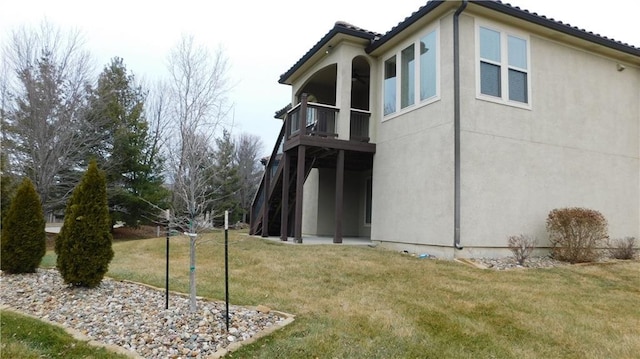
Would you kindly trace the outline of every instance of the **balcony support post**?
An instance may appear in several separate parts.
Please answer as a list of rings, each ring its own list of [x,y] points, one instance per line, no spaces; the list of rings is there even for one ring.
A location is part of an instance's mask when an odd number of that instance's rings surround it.
[[[302,226],[303,204],[303,191],[305,171],[305,162],[306,148],[303,144],[298,147],[298,154],[296,170],[296,186],[295,209],[295,235],[294,242],[298,243],[302,243]]]
[[[302,136],[306,135],[307,127],[306,129],[307,117],[307,94],[303,93],[301,96],[300,112],[298,117],[300,122],[299,125],[299,135]]]
[[[264,182],[264,186],[263,195],[264,195],[263,206],[262,229],[261,236],[265,238],[269,236],[268,231],[268,220],[269,204],[270,180],[271,170],[268,164],[265,168]]]
[[[288,241],[289,229],[288,221],[289,215],[289,195],[290,161],[290,156],[288,152],[284,151],[282,155],[283,155],[283,164],[282,185],[281,220],[281,241]]]
[[[336,175],[335,220],[335,226],[334,243],[342,243],[343,237],[343,228],[344,186],[344,164],[345,154],[344,150],[338,150],[338,153],[336,165]]]

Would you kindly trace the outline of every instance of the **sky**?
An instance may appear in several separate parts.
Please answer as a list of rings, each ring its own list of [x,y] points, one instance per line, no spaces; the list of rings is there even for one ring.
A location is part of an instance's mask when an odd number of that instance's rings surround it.
[[[4,44],[11,31],[23,25],[36,27],[44,18],[62,29],[79,29],[86,39],[85,47],[94,56],[96,75],[115,56],[123,58],[125,65],[136,77],[149,82],[167,76],[166,59],[170,49],[176,44],[182,35],[193,35],[196,41],[214,50],[220,46],[228,59],[230,67],[228,75],[234,85],[229,95],[234,107],[232,132],[236,134],[244,132],[260,136],[264,141],[263,155],[270,154],[282,122],[274,118],[274,113],[285,106],[291,99],[291,86],[279,84],[277,79],[285,72],[331,29],[336,21],[345,21],[368,30],[384,33],[426,4],[427,0],[397,0],[386,6],[375,6],[373,0],[326,0],[315,2],[292,0],[231,0],[223,1],[183,0],[179,1],[115,0],[97,2],[84,0],[3,0],[0,6],[0,44]],[[640,3],[636,0],[581,1],[577,0],[514,0],[504,2],[640,48],[640,25],[638,18]]]

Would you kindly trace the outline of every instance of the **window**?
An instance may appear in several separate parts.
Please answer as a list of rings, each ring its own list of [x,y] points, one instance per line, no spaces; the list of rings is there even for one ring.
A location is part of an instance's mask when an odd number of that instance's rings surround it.
[[[478,31],[479,47],[479,94],[497,98],[501,101],[505,101],[529,104],[528,59],[528,42],[525,38],[508,34],[496,30],[481,26]]]
[[[500,63],[501,59],[500,38],[500,33],[495,31],[484,28],[480,28],[480,59],[481,93],[497,97],[501,97],[501,92]]]
[[[508,64],[509,68],[508,72],[509,85],[508,83],[509,93],[509,99],[515,101],[526,103],[528,102],[527,79],[527,44],[525,40],[512,36],[508,36]]]
[[[401,108],[404,108],[410,105],[413,105],[415,100],[415,47],[412,43],[412,45],[404,49],[401,54],[401,58],[402,62],[401,67],[401,72],[402,76],[401,81]]]
[[[420,39],[420,101],[425,100],[436,96],[436,32],[434,31]]]
[[[370,177],[366,179],[365,189],[366,187],[365,200],[365,224],[371,224],[372,212],[372,178]]]
[[[384,77],[384,115],[396,112],[396,57],[394,56],[386,61],[385,60],[384,69],[385,72]]]
[[[384,64],[384,115],[391,115],[399,109],[409,108],[419,102],[424,102],[437,98],[437,60],[437,30],[433,30],[420,38],[386,60]],[[399,77],[399,83],[397,83],[396,77]]]

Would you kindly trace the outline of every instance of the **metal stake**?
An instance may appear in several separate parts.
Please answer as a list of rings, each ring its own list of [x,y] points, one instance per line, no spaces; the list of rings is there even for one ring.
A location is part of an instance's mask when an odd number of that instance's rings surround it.
[[[228,211],[225,211],[225,269],[225,293],[226,315],[226,325],[227,333],[229,330],[229,294],[228,261]]]
[[[169,248],[170,226],[170,211],[168,208],[166,211],[167,226],[166,227],[166,260],[165,291],[165,309],[169,309]]]

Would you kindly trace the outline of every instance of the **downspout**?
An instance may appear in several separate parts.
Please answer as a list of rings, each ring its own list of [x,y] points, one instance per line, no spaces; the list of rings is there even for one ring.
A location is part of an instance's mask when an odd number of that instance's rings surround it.
[[[461,115],[460,106],[460,70],[459,39],[459,17],[468,4],[468,0],[463,0],[461,5],[454,14],[453,21],[454,61],[454,247],[459,250],[463,250],[460,239],[461,195],[461,184],[460,147],[460,119]]]

